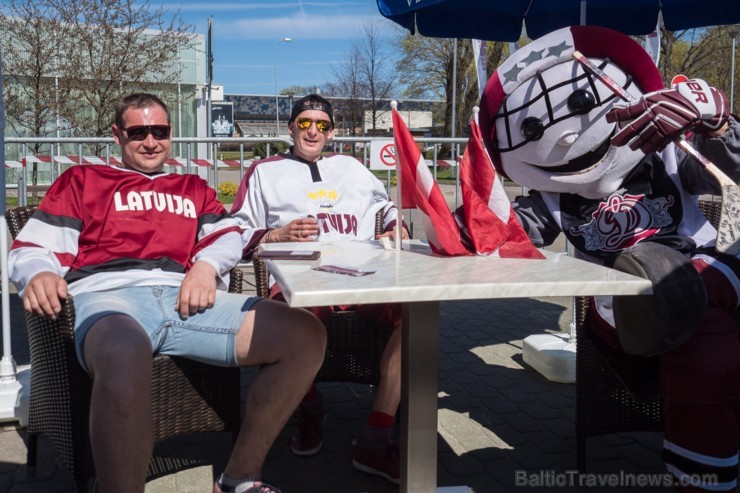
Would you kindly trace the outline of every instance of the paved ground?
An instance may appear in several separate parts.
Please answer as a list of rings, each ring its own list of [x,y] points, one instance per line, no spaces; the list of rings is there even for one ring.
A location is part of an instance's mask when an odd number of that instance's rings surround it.
[[[438,482],[440,486],[468,485],[475,493],[518,491],[585,491],[585,486],[579,487],[575,476],[574,385],[550,382],[521,361],[522,341],[527,335],[567,330],[571,320],[571,298],[533,299],[445,302],[441,304],[439,369]],[[359,434],[373,401],[372,388],[345,384],[321,384],[321,390],[327,402],[329,414],[324,427],[324,449],[312,458],[296,458],[289,452],[289,442],[297,423],[291,419],[271,451],[263,474],[288,493],[394,492],[398,488],[381,479],[355,471],[351,465],[351,439]],[[41,440],[41,456],[35,476],[31,478],[25,464],[25,431],[11,423],[0,430],[0,492],[74,492],[70,474],[60,465],[55,451],[48,441]],[[624,473],[664,474],[665,470],[659,457],[660,435],[635,433],[588,440],[588,470],[601,476],[580,477],[584,481],[615,481]],[[229,437],[223,434],[188,436],[164,447],[179,453],[193,453],[216,463],[213,467],[206,465],[149,482],[147,493],[210,492],[214,471],[220,472],[229,452]],[[11,309],[13,331],[12,352],[18,364],[28,364],[28,353],[18,296],[13,295]],[[589,491],[635,491],[635,488],[595,487]],[[253,372],[243,372],[242,393],[247,389]],[[667,491],[671,489],[652,487],[638,491]]]

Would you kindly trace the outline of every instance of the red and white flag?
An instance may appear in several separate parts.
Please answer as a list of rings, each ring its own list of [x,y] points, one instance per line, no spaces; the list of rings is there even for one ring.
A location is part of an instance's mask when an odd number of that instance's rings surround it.
[[[471,122],[471,132],[460,166],[461,189],[463,200],[463,223],[475,253],[479,255],[490,255],[509,258],[545,258],[533,244],[517,219],[503,186],[487,153],[482,144],[481,132],[474,118]]]
[[[456,218],[449,209],[443,194],[429,170],[417,145],[403,120],[394,107],[393,112],[393,122],[397,164],[402,173],[401,185],[404,208],[416,207],[420,211],[423,227],[432,250],[439,255],[456,256],[477,254],[511,258],[545,258],[531,242],[518,221],[488,155],[482,145],[480,130],[476,122],[472,121],[470,138],[461,162],[460,168],[463,205]]]
[[[402,177],[399,183],[402,187],[403,207],[415,207],[419,209],[427,239],[433,251],[441,255],[456,256],[471,254],[461,241],[459,229],[453,216],[448,207],[443,194],[430,172],[416,143],[402,118],[394,107],[392,114],[397,165],[401,171]]]

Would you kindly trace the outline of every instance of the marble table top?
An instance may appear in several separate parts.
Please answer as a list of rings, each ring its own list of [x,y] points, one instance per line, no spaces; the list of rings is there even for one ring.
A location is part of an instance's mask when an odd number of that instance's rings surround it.
[[[260,250],[321,250],[320,259],[313,261],[289,260],[265,260],[268,269],[280,286],[289,305],[299,307],[347,304],[534,297],[561,296],[650,294],[652,289],[650,281],[557,253],[542,251],[547,256],[545,260],[509,259],[476,256],[456,257],[443,257],[432,253],[428,246],[420,243],[404,244],[404,250],[384,250],[378,242],[322,241],[307,243],[282,243],[261,245]],[[313,270],[318,265],[332,265],[374,272],[359,277]]]

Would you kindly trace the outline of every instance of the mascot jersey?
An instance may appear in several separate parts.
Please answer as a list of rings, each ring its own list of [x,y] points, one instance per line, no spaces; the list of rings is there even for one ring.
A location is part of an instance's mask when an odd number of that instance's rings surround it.
[[[551,244],[560,232],[564,233],[579,257],[610,266],[618,254],[637,243],[646,240],[660,242],[689,255],[702,251],[711,254],[716,232],[695,205],[697,195],[693,190],[711,192],[711,184],[689,173],[683,175],[678,171],[684,167],[696,169],[697,163],[689,162],[682,152],[677,159],[676,146],[670,144],[663,153],[644,156],[627,175],[613,194],[599,199],[588,198],[575,194],[535,191],[525,197],[518,197],[513,205],[518,217],[535,243],[541,246]],[[722,161],[726,166],[733,163],[735,168],[740,169],[740,125],[732,119],[728,133],[710,143],[707,139],[694,139],[695,147],[711,149],[714,155],[724,154]]]
[[[338,154],[323,157],[313,164],[290,154],[283,154],[253,164],[245,175],[240,185],[231,213],[243,223],[243,239],[245,246],[245,254],[250,255],[268,229],[284,226],[294,219],[310,216],[320,219],[322,226],[321,239],[374,240],[375,216],[379,210],[384,210],[383,228],[390,227],[396,216],[396,208],[389,199],[381,182],[355,158]]]
[[[199,176],[162,173],[147,175],[134,170],[102,165],[81,165],[70,168],[53,183],[48,194],[13,243],[9,258],[9,276],[20,286],[26,286],[33,276],[42,271],[50,271],[64,277],[69,284],[69,294],[143,285],[162,285],[179,286],[186,272],[196,260],[205,260],[212,264],[220,275],[219,289],[227,289],[230,269],[240,259],[241,243],[237,222],[229,216],[213,190]]]

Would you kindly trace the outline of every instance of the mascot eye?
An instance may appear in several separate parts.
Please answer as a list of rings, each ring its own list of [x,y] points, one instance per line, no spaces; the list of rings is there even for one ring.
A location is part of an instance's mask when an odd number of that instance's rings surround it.
[[[521,131],[523,136],[529,141],[534,141],[539,140],[543,136],[544,132],[544,125],[542,121],[538,118],[534,117],[528,117],[521,123]]]
[[[589,92],[582,89],[578,89],[571,94],[568,98],[567,104],[570,111],[577,114],[586,114],[596,106],[595,97]]]

